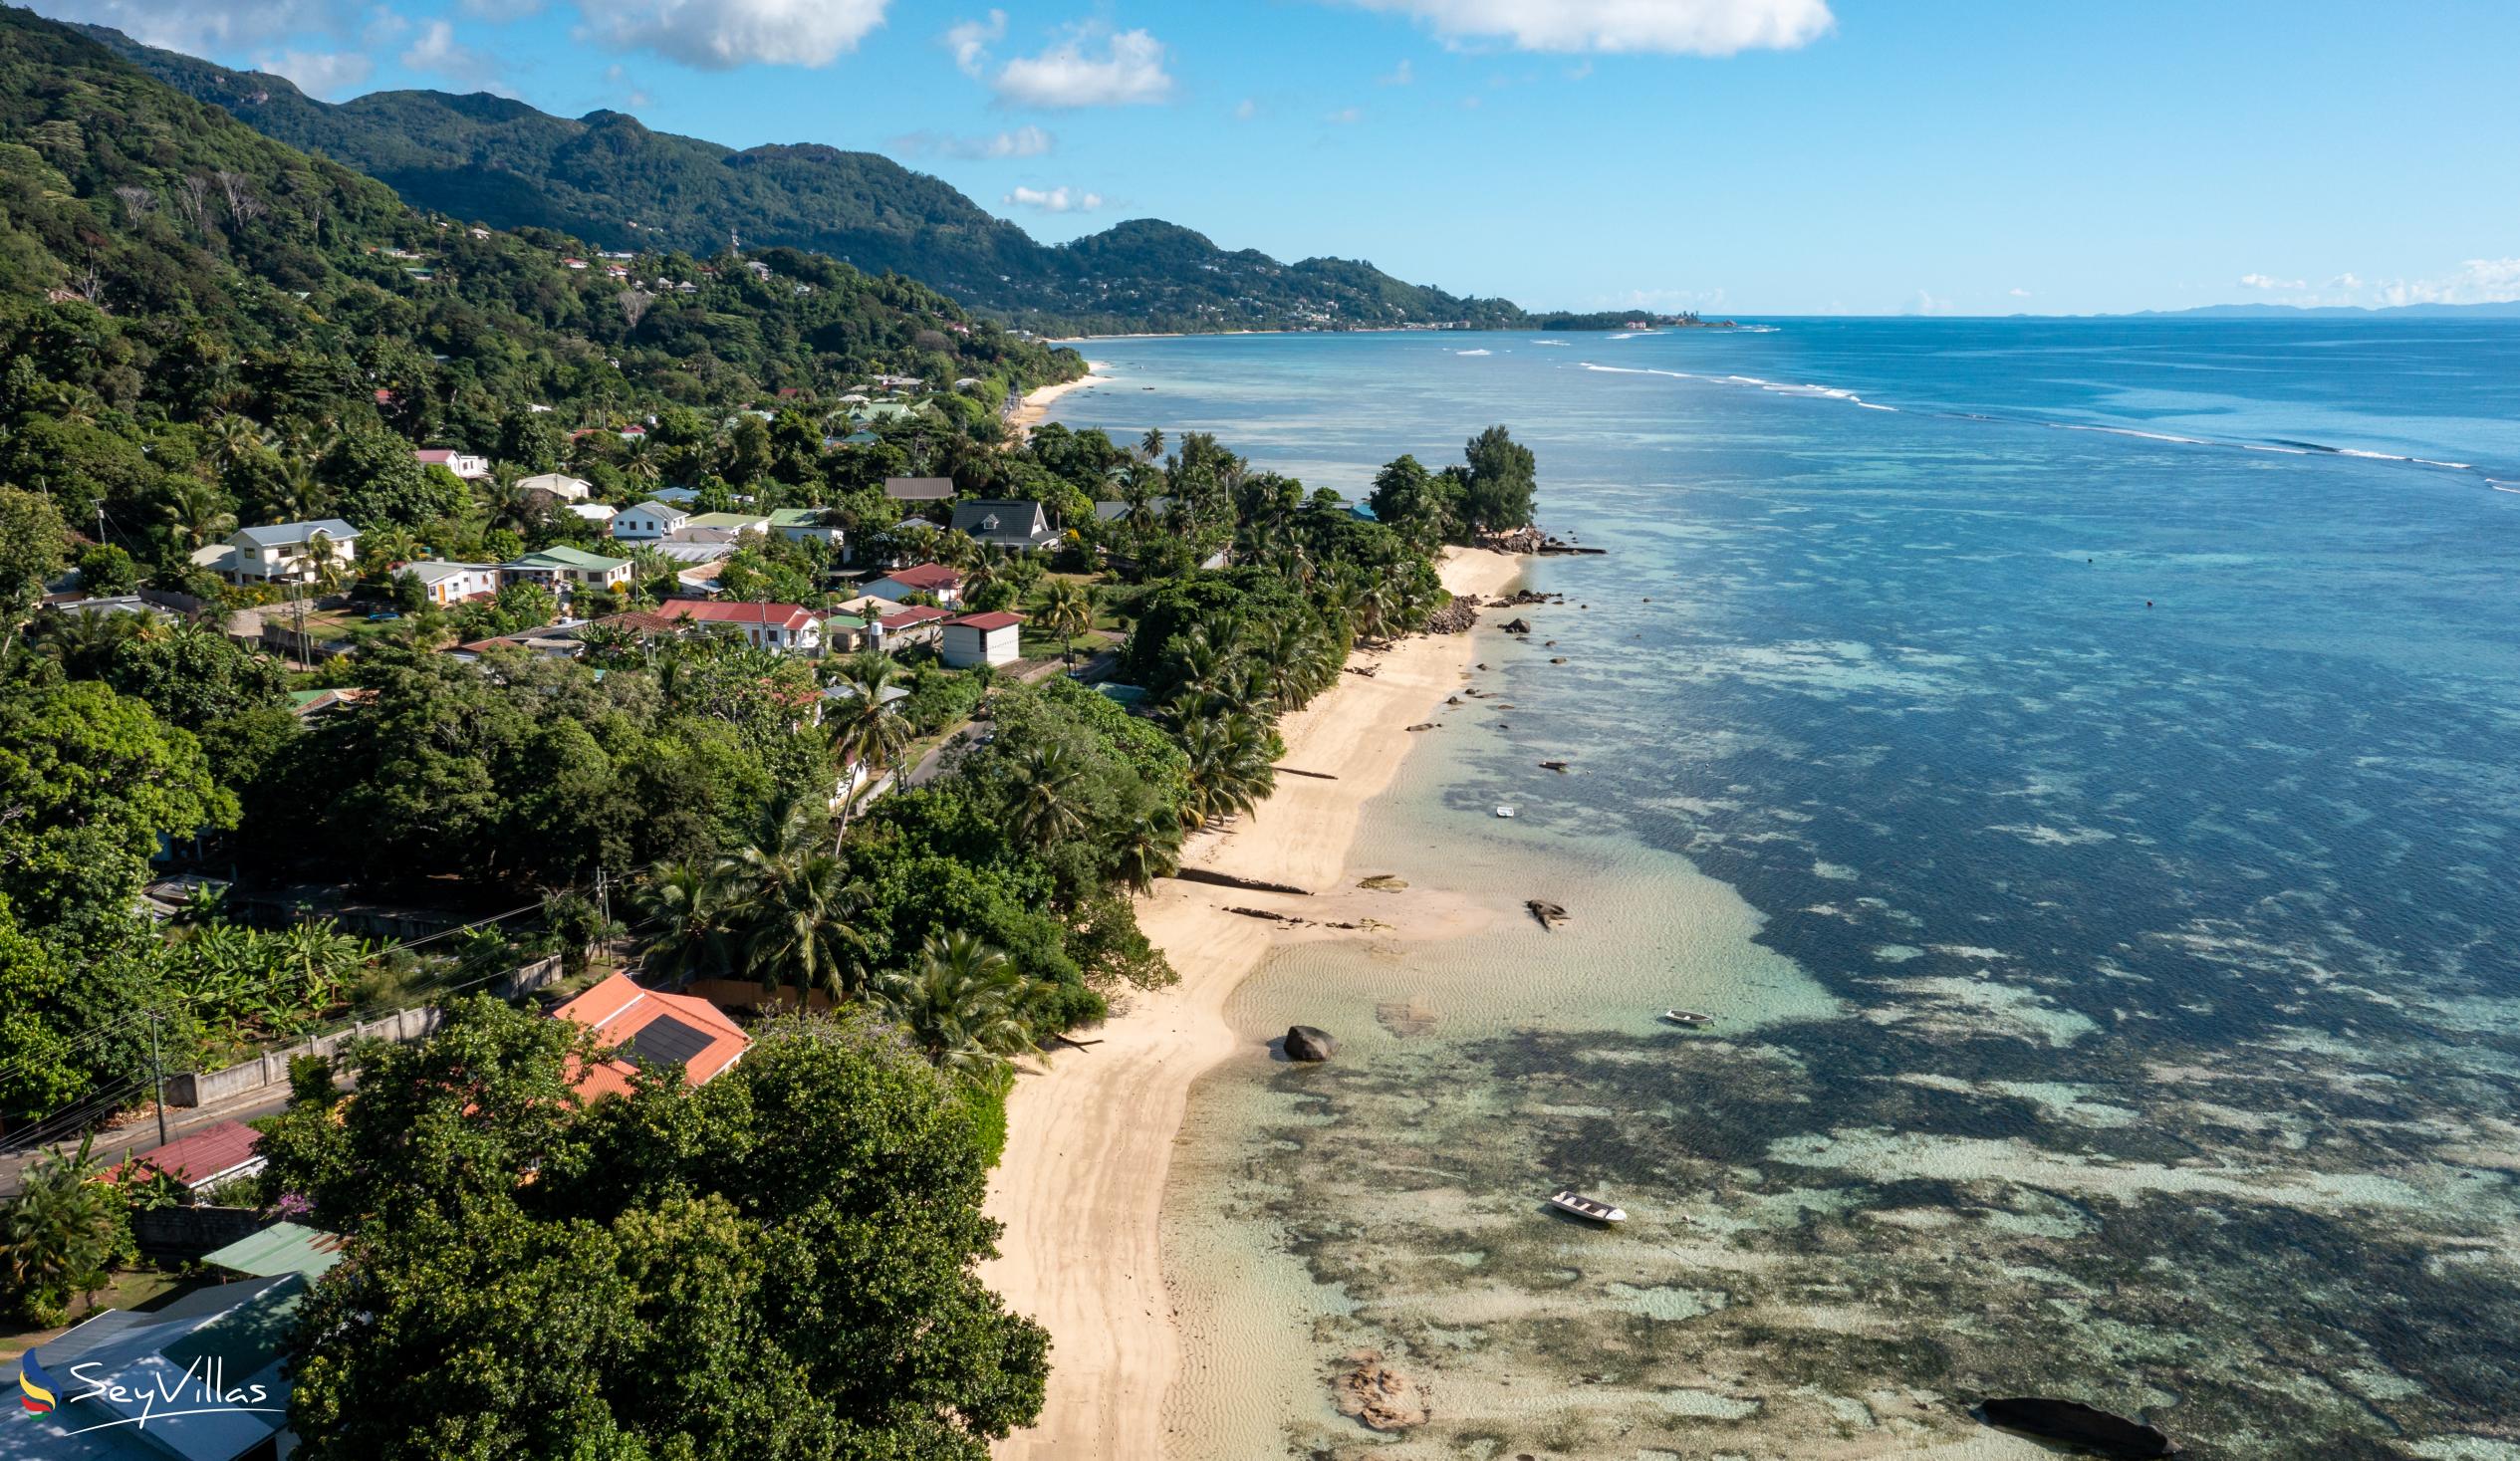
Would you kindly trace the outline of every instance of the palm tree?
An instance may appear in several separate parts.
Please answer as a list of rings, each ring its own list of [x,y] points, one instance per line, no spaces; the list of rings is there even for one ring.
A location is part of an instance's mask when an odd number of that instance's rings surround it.
[[[1188,774],[1189,791],[1182,812],[1186,825],[1201,826],[1240,813],[1252,812],[1274,786],[1274,771],[1269,754],[1268,734],[1255,718],[1235,713],[1192,720],[1182,731],[1182,747],[1189,761]]]
[[[240,413],[226,412],[214,419],[205,427],[213,451],[223,466],[232,466],[271,449],[272,439],[256,421]]]
[[[1162,457],[1166,438],[1160,428],[1150,426],[1143,434],[1136,446],[1136,451],[1141,461],[1151,463]]]
[[[68,676],[75,678],[100,678],[121,645],[135,638],[140,624],[150,616],[137,612],[48,611],[39,619],[32,636],[37,652],[61,665]]]
[[[875,1000],[936,1068],[972,1075],[992,1074],[1006,1067],[1010,1057],[1038,1048],[1034,1019],[1040,996],[1036,984],[1024,978],[1006,955],[971,934],[957,931],[926,939],[916,969],[884,975],[875,986]]]
[[[729,898],[728,924],[739,965],[759,981],[765,993],[792,987],[801,1006],[812,991],[820,990],[839,1000],[861,991],[866,976],[864,940],[847,924],[862,900],[849,881],[845,862],[822,847],[822,819],[807,800],[788,807],[774,810],[752,844],[720,863]]]
[[[1040,620],[1062,639],[1065,662],[1073,669],[1074,641],[1092,628],[1094,612],[1091,596],[1083,584],[1073,580],[1052,580],[1044,592],[1041,604]]]
[[[318,592],[329,592],[338,585],[340,565],[336,555],[336,547],[329,533],[319,529],[310,535],[305,546],[305,558],[313,577],[313,583]]]
[[[225,508],[222,494],[214,485],[191,478],[179,478],[171,485],[161,509],[180,547],[187,550],[201,547],[223,537],[236,520]],[[235,420],[241,418],[227,417],[221,420]]]
[[[1084,827],[1084,814],[1077,801],[1085,768],[1076,753],[1064,742],[1049,742],[1029,747],[1016,758],[1008,776],[1012,804],[1008,816],[1009,829],[1018,839],[1039,851],[1075,835]]]
[[[645,921],[658,925],[647,944],[643,963],[648,973],[681,985],[695,978],[724,972],[729,964],[728,932],[724,920],[727,885],[712,869],[687,862],[658,862],[632,900]]]
[[[1123,832],[1115,851],[1115,875],[1134,891],[1145,893],[1157,879],[1169,875],[1177,869],[1183,830],[1177,817],[1164,815],[1159,808],[1139,817]]]
[[[843,769],[864,767],[871,782],[895,762],[911,738],[911,726],[885,693],[902,674],[896,661],[879,651],[863,650],[840,661],[834,684],[847,690],[827,714],[833,752]],[[836,851],[861,798],[853,794],[844,799],[834,846]]]

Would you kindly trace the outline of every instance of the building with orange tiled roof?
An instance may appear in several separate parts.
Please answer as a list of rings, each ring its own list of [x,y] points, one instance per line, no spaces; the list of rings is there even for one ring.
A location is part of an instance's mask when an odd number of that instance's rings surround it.
[[[600,1044],[612,1049],[611,1058],[588,1062],[572,1082],[582,1098],[629,1094],[636,1069],[653,1064],[681,1064],[687,1085],[697,1088],[733,1066],[750,1044],[747,1036],[731,1019],[706,1000],[645,989],[618,971],[553,1011],[556,1018],[570,1019],[594,1031]]]

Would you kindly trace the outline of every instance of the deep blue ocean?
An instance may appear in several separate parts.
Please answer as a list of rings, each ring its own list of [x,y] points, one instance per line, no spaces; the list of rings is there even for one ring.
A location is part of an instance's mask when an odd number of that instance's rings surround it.
[[[1676,1454],[1894,1453],[1891,1392],[1952,1398],[2009,1390],[2070,1394],[2163,1418],[2201,1456],[2520,1457],[2520,323],[1791,320],[1755,331],[1101,340],[1083,347],[1114,378],[1058,404],[1070,425],[1209,431],[1262,466],[1356,494],[1400,451],[1441,466],[1475,430],[1502,422],[1539,455],[1543,524],[1609,554],[1535,561],[1527,586],[1568,595],[1528,644],[1499,646],[1491,685],[1519,710],[1455,735],[1443,750],[1454,832],[1579,861],[1606,841],[1694,865],[1756,910],[1756,940],[1829,996],[1716,1044],[1531,1027],[1325,1078],[1305,1097],[1350,1115],[1431,1087],[1518,1091],[1584,1072],[1603,1118],[1478,1111],[1537,1171],[1588,1172],[1725,1233],[1718,1297],[1598,1335],[1581,1367],[1624,1372],[1630,1395],[1723,1391],[1659,1444]],[[1440,1370],[1565,1351],[1568,1339],[1449,1328],[1421,1278],[1358,1321]],[[1561,1455],[1637,1453],[1607,1408],[1452,1433],[1444,1444]],[[1318,1279],[1372,1300],[1377,1265],[1329,1238],[1295,1245]],[[1291,1231],[1336,1201],[1289,1172]],[[1506,801],[1522,808],[1508,832],[1471,822]]]

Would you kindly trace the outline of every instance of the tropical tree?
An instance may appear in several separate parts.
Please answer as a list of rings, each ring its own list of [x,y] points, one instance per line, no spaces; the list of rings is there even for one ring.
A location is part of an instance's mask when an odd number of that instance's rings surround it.
[[[1084,825],[1084,814],[1077,802],[1085,768],[1077,754],[1065,742],[1049,741],[1024,748],[1009,770],[1009,830],[1020,841],[1039,851],[1076,835]]]
[[[823,819],[808,800],[770,811],[752,843],[721,862],[718,874],[726,885],[726,919],[736,960],[769,994],[783,987],[794,990],[800,1005],[817,989],[838,1000],[860,993],[866,981],[866,944],[849,922],[862,904],[862,892],[850,884],[847,864],[822,843]]]
[[[883,975],[873,987],[876,1006],[902,1028],[932,1066],[964,1075],[984,1075],[1002,1069],[1011,1057],[1038,1047],[1033,1024],[1035,991],[1007,956],[974,935],[958,930],[927,938],[914,970]]]
[[[179,548],[188,551],[202,547],[220,539],[235,525],[234,515],[226,508],[222,492],[212,484],[191,478],[180,478],[170,485],[161,507],[162,514]]]
[[[1188,759],[1188,793],[1183,802],[1184,825],[1197,826],[1255,810],[1275,784],[1269,742],[1271,733],[1252,716],[1232,714],[1195,719],[1182,730],[1182,747]]]
[[[725,921],[726,882],[713,867],[671,861],[658,863],[632,899],[643,920],[656,926],[646,945],[643,964],[650,975],[678,983],[727,971],[731,954]]]
[[[1040,616],[1042,622],[1062,639],[1064,659],[1073,668],[1075,640],[1091,629],[1093,620],[1093,608],[1090,594],[1083,584],[1075,580],[1061,579],[1052,581],[1042,595]]]
[[[1149,890],[1156,879],[1167,876],[1177,869],[1183,831],[1179,818],[1160,808],[1148,811],[1123,829],[1116,843],[1114,875],[1133,890],[1142,893]]]
[[[0,1275],[5,1275],[13,1305],[27,1323],[50,1327],[67,1319],[71,1295],[91,1296],[106,1284],[109,1267],[122,1241],[124,1213],[119,1189],[100,1180],[102,1166],[92,1155],[93,1135],[70,1157],[52,1151],[38,1157],[25,1171],[23,1190],[0,1209]]]
[[[826,716],[834,756],[843,768],[864,768],[870,784],[894,765],[912,735],[909,723],[886,693],[900,676],[898,662],[880,652],[867,649],[840,661],[834,684],[847,690]],[[859,797],[846,797],[841,808],[835,846],[844,838]]]

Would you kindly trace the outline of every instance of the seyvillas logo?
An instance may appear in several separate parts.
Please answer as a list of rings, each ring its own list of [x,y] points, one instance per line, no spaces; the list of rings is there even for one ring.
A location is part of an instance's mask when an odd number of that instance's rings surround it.
[[[229,1385],[223,1358],[195,1359],[180,1374],[158,1373],[141,1385],[123,1384],[97,1372],[102,1366],[90,1361],[71,1365],[68,1373],[78,1388],[67,1398],[98,1403],[119,1417],[67,1432],[71,1437],[128,1425],[144,1432],[151,1425],[197,1415],[248,1413],[286,1415],[286,1406],[268,1403],[273,1397],[261,1383]],[[37,1414],[51,1414],[63,1400],[59,1384],[31,1353],[21,1358],[20,1381],[23,1408]]]

